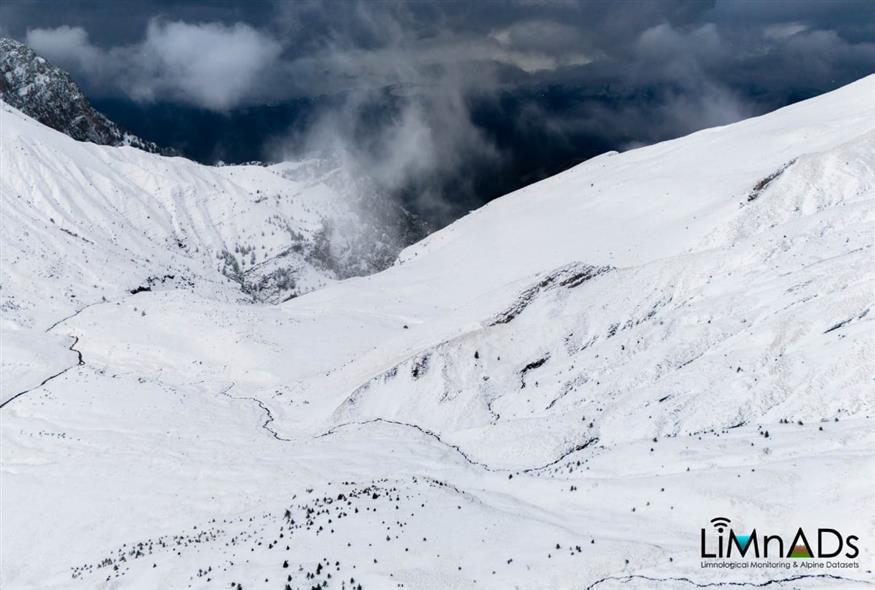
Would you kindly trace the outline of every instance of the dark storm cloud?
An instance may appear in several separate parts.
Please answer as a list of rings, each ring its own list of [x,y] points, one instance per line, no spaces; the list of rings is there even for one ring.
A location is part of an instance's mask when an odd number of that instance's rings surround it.
[[[427,84],[445,68],[476,69],[480,80],[484,72],[504,71],[503,81],[513,81],[515,74],[535,74],[571,65],[579,65],[611,53],[611,46],[634,42],[635,36],[653,23],[690,21],[710,5],[657,1],[635,4],[632,11],[623,3],[503,2],[358,2],[345,0],[322,2],[71,2],[60,6],[43,2],[4,2],[3,20],[15,35],[25,39],[50,58],[73,70],[95,93],[123,92],[141,100],[152,95],[142,89],[157,68],[151,60],[131,60],[130,55],[152,50],[167,27],[194,34],[198,28],[248,27],[265,46],[282,46],[282,61],[272,62],[268,51],[262,63],[272,69],[252,82],[246,95],[239,95],[238,102],[267,100],[292,95],[339,92],[354,88],[392,84]],[[159,98],[184,99],[191,91],[191,86],[177,89],[167,83],[156,84]],[[200,48],[205,54],[221,49],[224,38],[216,34]],[[194,93],[190,97],[196,104],[204,93]],[[130,73],[120,78],[115,73],[122,70]],[[188,69],[197,73],[198,62]],[[179,61],[192,57],[184,52]],[[139,80],[132,89],[130,78]],[[91,65],[80,59],[87,55]],[[211,100],[205,106],[216,107]]]
[[[1,13],[6,32],[28,41],[33,47],[72,71],[93,94],[125,94],[136,100],[175,100],[220,110],[295,96],[327,94],[394,85],[428,86],[444,82],[445,73],[452,70],[455,81],[476,92],[541,81],[582,84],[605,80],[638,86],[670,82],[711,94],[721,84],[745,84],[739,71],[756,73],[765,66],[781,63],[780,80],[768,80],[760,73],[752,83],[773,86],[814,75],[822,83],[826,72],[843,81],[871,67],[871,44],[875,39],[875,6],[870,2],[771,1],[767,2],[693,2],[676,0],[563,2],[357,2],[348,0],[320,2],[86,2],[58,3],[5,1]]]

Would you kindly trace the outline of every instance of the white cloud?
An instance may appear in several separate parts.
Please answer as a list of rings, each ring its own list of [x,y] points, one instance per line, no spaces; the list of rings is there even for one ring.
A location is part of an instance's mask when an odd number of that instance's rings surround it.
[[[277,59],[281,51],[279,43],[247,25],[239,23],[229,27],[218,24],[189,24],[182,22],[164,23],[152,20],[148,26],[146,39],[142,46],[142,57],[152,74],[135,87],[134,92],[144,98],[169,95],[218,110],[226,109],[240,102],[256,78]]]
[[[282,50],[281,44],[271,37],[246,24],[239,23],[229,26],[216,23],[191,24],[179,21],[170,22],[151,20],[142,43],[107,50],[93,46],[83,28],[64,26],[52,29],[31,29],[27,35],[27,42],[36,52],[57,63],[81,73],[95,86],[113,88],[141,101],[164,99],[177,100],[220,111],[231,108],[245,101],[257,85],[252,83],[277,61]]]
[[[86,30],[80,27],[72,27],[64,25],[53,29],[32,29],[27,32],[26,44],[39,54],[63,66],[88,71],[91,75],[96,71],[101,60],[101,52],[91,44]]]

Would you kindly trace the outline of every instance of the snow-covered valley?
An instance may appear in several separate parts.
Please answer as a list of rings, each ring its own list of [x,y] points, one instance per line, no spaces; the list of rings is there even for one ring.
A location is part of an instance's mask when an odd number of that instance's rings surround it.
[[[359,224],[363,209],[343,172],[317,163],[212,168],[138,151],[78,143],[3,105],[0,112],[2,175],[2,584],[3,588],[679,588],[767,585],[778,588],[861,588],[875,580],[875,427],[875,75],[841,89],[755,119],[620,154],[609,153],[495,201],[403,251],[395,265],[371,276],[348,277],[385,264],[397,244],[381,223]],[[698,532],[715,516],[729,516],[737,530],[831,527],[860,536],[858,567],[820,569],[793,567],[735,570],[701,568]]]

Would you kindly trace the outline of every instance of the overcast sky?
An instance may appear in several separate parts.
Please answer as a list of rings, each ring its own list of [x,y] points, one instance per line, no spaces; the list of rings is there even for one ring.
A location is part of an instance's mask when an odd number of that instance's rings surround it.
[[[508,85],[543,81],[581,83],[594,80],[640,85],[660,81],[717,94],[740,84],[771,87],[796,83],[816,86],[859,76],[875,65],[875,1],[709,1],[651,0],[640,2],[555,0],[402,2],[213,0],[206,2],[135,1],[76,1],[68,2],[5,0],[0,7],[0,22],[5,34],[27,41],[37,52],[71,70],[94,94],[124,94],[138,101],[173,100],[220,110],[293,96],[332,93],[373,86],[446,84],[447,78],[467,91],[488,91]],[[726,96],[719,108],[743,108]]]
[[[205,2],[4,0],[0,5],[0,33],[26,41],[35,51],[71,72],[92,98],[120,97],[138,104],[173,103],[220,113],[302,97],[343,96],[336,109],[293,140],[296,147],[337,143],[347,147],[374,96],[410,97],[366,143],[351,145],[388,183],[407,182],[412,177],[459,177],[458,168],[465,162],[531,161],[534,155],[516,153],[531,129],[542,142],[546,132],[558,158],[581,158],[603,146],[622,149],[741,119],[842,85],[875,71],[875,0],[640,1],[486,0],[401,2],[212,0]],[[473,105],[487,105],[488,115],[515,129],[502,141],[503,128],[485,128]],[[509,108],[506,96],[520,97]],[[590,142],[581,149],[579,136]]]

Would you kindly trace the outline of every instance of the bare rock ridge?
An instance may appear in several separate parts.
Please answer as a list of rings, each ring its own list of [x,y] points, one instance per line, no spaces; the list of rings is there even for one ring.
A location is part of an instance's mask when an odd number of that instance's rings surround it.
[[[67,72],[50,63],[20,42],[7,38],[0,39],[0,99],[40,122],[77,140],[112,146],[128,145],[152,153],[167,155],[179,155],[175,150],[164,148],[130,133],[93,108],[82,91]]]

